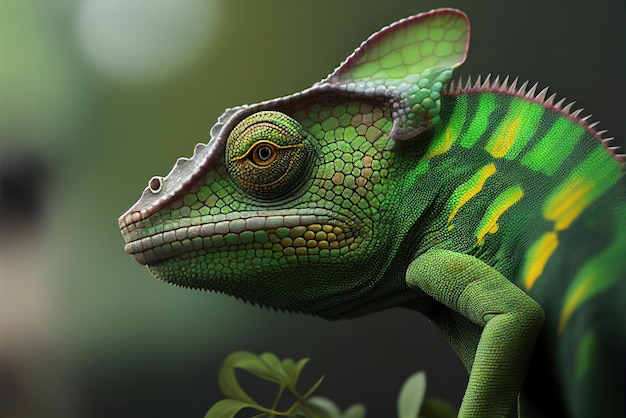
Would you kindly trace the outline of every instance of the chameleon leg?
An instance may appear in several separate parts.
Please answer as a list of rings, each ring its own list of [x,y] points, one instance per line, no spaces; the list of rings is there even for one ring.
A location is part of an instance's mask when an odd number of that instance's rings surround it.
[[[453,333],[457,335],[447,335],[449,340],[457,343],[455,349],[463,358],[463,352],[473,355],[473,359],[463,359],[470,372],[469,380],[459,413],[459,417],[506,417],[515,404],[516,398],[521,389],[537,335],[542,325],[544,314],[542,308],[532,299],[493,268],[475,257],[446,250],[431,250],[413,261],[407,271],[406,280],[409,287],[421,290],[452,311],[448,327],[443,328],[444,333]],[[454,326],[461,316],[479,326],[465,336],[463,328]],[[482,329],[481,336],[477,339],[475,329]],[[473,341],[474,347],[468,347],[468,341]],[[444,323],[439,316],[439,324]]]

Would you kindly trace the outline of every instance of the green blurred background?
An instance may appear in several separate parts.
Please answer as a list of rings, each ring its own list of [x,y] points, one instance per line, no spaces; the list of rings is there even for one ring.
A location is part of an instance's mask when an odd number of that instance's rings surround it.
[[[508,74],[533,81],[581,104],[624,144],[625,17],[623,0],[586,2],[568,1],[331,1],[61,0],[51,1],[5,0],[0,3],[0,269],[0,417],[201,417],[220,396],[216,381],[220,362],[233,350],[268,351],[292,358],[312,357],[307,376],[327,375],[319,393],[337,400],[342,408],[359,401],[366,403],[370,417],[393,417],[396,395],[403,380],[416,369],[428,371],[429,393],[459,405],[466,379],[465,372],[440,335],[426,320],[411,312],[392,310],[357,320],[330,322],[301,315],[276,313],[244,304],[227,297],[172,287],[151,278],[145,269],[124,253],[116,218],[138,198],[150,176],[167,174],[177,157],[191,155],[195,142],[207,142],[210,127],[225,108],[301,91],[325,76],[371,33],[400,18],[441,6],[459,7],[469,14],[473,27],[470,54],[459,75]]]

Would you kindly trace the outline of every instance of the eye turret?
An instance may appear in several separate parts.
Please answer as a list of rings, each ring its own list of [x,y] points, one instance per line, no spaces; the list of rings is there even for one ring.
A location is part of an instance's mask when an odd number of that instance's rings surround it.
[[[238,185],[247,193],[257,198],[265,200],[275,200],[287,196],[304,183],[312,164],[313,147],[307,131],[294,119],[282,113],[274,111],[262,111],[249,116],[236,125],[227,139],[225,159],[229,174]]]

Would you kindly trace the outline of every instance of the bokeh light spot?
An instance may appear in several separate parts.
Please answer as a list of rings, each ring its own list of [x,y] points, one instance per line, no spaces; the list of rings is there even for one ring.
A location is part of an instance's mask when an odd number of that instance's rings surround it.
[[[217,6],[215,1],[186,0],[86,0],[79,5],[76,17],[76,35],[81,49],[86,58],[95,68],[106,76],[117,81],[133,84],[144,84],[160,82],[179,73],[205,51],[215,33]]]

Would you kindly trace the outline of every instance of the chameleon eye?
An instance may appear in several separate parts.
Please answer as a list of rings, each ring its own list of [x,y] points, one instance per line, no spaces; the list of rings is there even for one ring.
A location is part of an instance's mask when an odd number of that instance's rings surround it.
[[[262,111],[251,115],[239,122],[231,132],[227,140],[225,156],[225,162],[231,178],[247,193],[254,197],[266,200],[274,200],[289,196],[308,177],[304,175],[312,166],[311,158],[313,149],[308,132],[294,119],[282,113],[274,111]]]
[[[275,144],[268,142],[261,141],[252,147],[251,154],[251,160],[257,165],[261,166],[265,166],[271,164],[276,158],[276,153]]]

